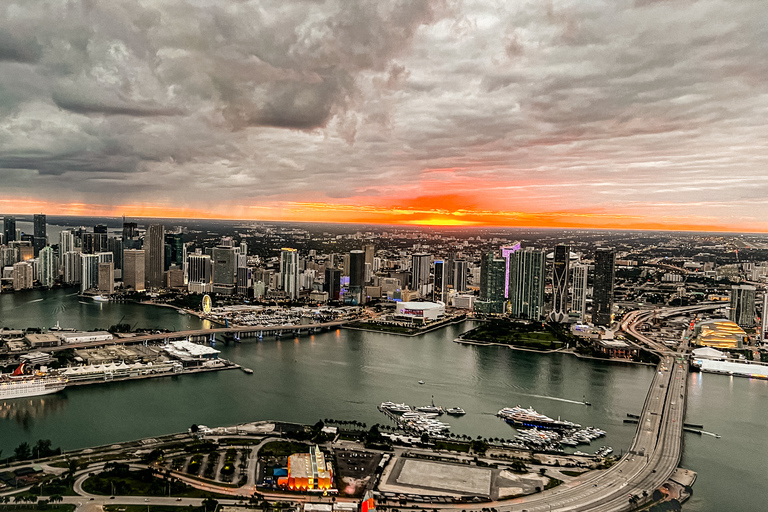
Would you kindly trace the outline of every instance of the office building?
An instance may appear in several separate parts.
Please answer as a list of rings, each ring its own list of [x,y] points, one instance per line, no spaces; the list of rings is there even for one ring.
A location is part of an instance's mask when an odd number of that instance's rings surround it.
[[[158,289],[163,287],[165,283],[164,274],[165,253],[164,232],[164,227],[161,225],[148,225],[144,239],[145,263],[145,276],[147,289]]]
[[[544,311],[545,268],[546,255],[544,251],[526,248],[510,254],[509,263],[509,283],[508,287],[509,305],[509,313],[514,317],[537,321],[542,319]]]
[[[47,237],[46,214],[35,214],[33,217],[33,245],[35,257],[38,257],[40,252],[47,244]]]
[[[756,287],[749,285],[737,285],[732,286],[730,300],[729,320],[735,323],[740,327],[754,327],[755,323],[755,307]]]
[[[232,296],[235,292],[237,277],[237,250],[230,245],[226,246],[218,246],[213,249],[211,258],[213,266],[213,280],[214,292]]]
[[[100,262],[98,268],[98,292],[105,294],[112,294],[114,291],[114,271],[113,262],[109,261],[110,262]]]
[[[210,255],[196,254],[192,254],[187,257],[188,277],[188,282],[203,283],[212,283],[212,261]]]
[[[340,291],[341,271],[333,268],[327,268],[325,271],[325,281],[323,291],[328,293],[328,299],[334,301],[338,301],[340,296]]]
[[[615,274],[615,253],[613,249],[605,248],[598,248],[595,254],[595,261],[593,289],[593,306],[592,321],[595,325],[610,326],[612,322],[613,297]]]
[[[139,292],[145,290],[146,283],[145,270],[145,251],[138,249],[127,249],[123,251],[123,282],[125,287]]]
[[[549,320],[556,322],[564,322],[568,317],[568,306],[569,274],[570,252],[570,246],[566,245],[556,245],[554,254],[552,278],[553,300],[553,305]]]
[[[575,264],[572,270],[572,279],[573,285],[572,304],[570,310],[571,314],[580,322],[585,321],[588,275],[589,265]]]
[[[455,290],[459,292],[463,292],[467,290],[467,285],[468,263],[464,260],[454,260],[452,268],[452,284]]]
[[[430,265],[431,255],[427,253],[418,253],[412,255],[411,263],[411,289],[423,296],[427,296],[429,290],[428,289],[430,273]]]
[[[184,261],[184,244],[183,242],[182,233],[165,233],[165,250],[164,267],[166,271],[173,265],[183,269]]]
[[[123,245],[121,239],[112,237],[107,239],[107,248],[106,250],[112,254],[113,267],[115,272],[115,277],[122,280],[123,258]]]
[[[39,281],[41,285],[48,288],[52,287],[58,275],[58,266],[56,263],[56,256],[52,247],[43,247],[40,252],[39,257]]]
[[[505,313],[506,307],[506,301],[504,296],[505,290],[505,273],[506,268],[504,259],[496,258],[492,252],[484,255],[481,261],[480,276],[480,298],[473,303],[476,312],[488,314],[501,314]]]
[[[141,249],[141,242],[139,238],[139,232],[137,223],[133,222],[127,222],[123,221],[122,239],[123,249]]]
[[[16,221],[14,216],[9,216],[5,215],[4,218],[4,242],[7,246],[10,242],[18,240],[17,236]]]
[[[237,272],[237,294],[247,297],[251,295],[250,291],[252,288],[252,269],[247,267],[238,267]]]
[[[299,260],[297,250],[292,248],[282,248],[280,255],[280,287],[290,299],[296,299],[299,295],[299,269]]]

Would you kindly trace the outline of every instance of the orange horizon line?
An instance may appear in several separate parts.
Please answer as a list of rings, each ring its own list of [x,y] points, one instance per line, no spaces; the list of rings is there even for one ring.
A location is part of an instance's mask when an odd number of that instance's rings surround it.
[[[156,217],[143,215],[87,215],[65,214],[50,214],[54,216],[63,217],[88,218],[98,217],[107,218],[123,218],[187,220],[215,220],[232,221],[297,223],[314,224],[365,225],[405,227],[468,229],[483,229],[492,228],[515,229],[566,230],[599,231],[639,231],[650,232],[665,231],[681,233],[752,234],[763,234],[768,233],[768,229],[753,231],[733,231],[726,228],[688,226],[684,228],[662,227],[598,227],[573,226],[565,224],[556,226],[532,225],[517,226],[477,222],[472,224],[461,225],[455,224],[431,224],[426,222],[422,224],[418,221],[388,222],[367,221],[311,220],[286,220],[262,218],[234,218],[219,216],[199,216],[195,217],[173,216]],[[35,215],[34,213],[10,213],[6,215],[19,216]]]

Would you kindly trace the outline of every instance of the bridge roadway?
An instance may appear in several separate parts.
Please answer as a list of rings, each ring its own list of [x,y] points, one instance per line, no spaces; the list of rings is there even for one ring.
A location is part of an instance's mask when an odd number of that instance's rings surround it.
[[[655,312],[634,311],[626,316],[621,326],[652,351],[660,355],[661,360],[653,379],[640,416],[636,433],[628,452],[608,470],[595,472],[584,479],[565,484],[532,496],[505,502],[497,502],[492,505],[503,512],[588,511],[604,512],[629,511],[638,507],[630,502],[630,496],[639,497],[638,503],[649,502],[652,491],[662,486],[677,468],[681,455],[681,446],[685,409],[686,385],[689,364],[678,352],[637,332],[637,327],[651,318]],[[706,306],[667,309],[663,311],[664,316],[711,307]],[[642,496],[645,490],[647,497]]]
[[[71,343],[55,347],[45,347],[37,350],[48,352],[68,349],[87,348],[93,348],[101,346],[119,344],[132,344],[157,341],[165,341],[187,339],[199,337],[211,338],[217,334],[248,334],[261,332],[265,333],[286,332],[297,332],[315,330],[331,329],[352,321],[348,319],[330,322],[300,325],[274,325],[238,326],[182,331],[143,335],[120,338],[116,337],[110,340],[93,342]]]

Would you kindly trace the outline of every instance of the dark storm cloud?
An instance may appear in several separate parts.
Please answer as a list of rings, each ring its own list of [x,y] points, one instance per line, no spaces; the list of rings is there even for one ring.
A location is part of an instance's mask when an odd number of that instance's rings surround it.
[[[0,61],[7,61],[23,63],[32,63],[36,62],[40,59],[43,50],[40,44],[33,38],[29,36],[21,36],[11,33],[8,29],[0,31]]]
[[[170,201],[205,201],[225,205],[236,189],[241,201],[367,196],[391,197],[422,196],[429,185],[441,192],[455,187],[502,207],[544,204],[553,209],[575,204],[603,209],[647,202],[666,215],[677,204],[696,213],[732,200],[735,216],[756,214],[753,205],[741,212],[742,199],[768,193],[761,176],[768,163],[764,150],[768,103],[768,3],[762,0],[736,2],[621,0],[604,3],[558,0],[522,3],[486,0],[440,1],[147,1],[30,1],[0,3],[0,168],[38,171],[57,179],[36,184],[75,195],[104,192],[106,180],[121,180],[126,201],[158,196]],[[19,172],[0,173],[4,185],[25,186]],[[730,175],[729,187],[717,188],[711,181]],[[585,192],[576,197],[566,192],[575,188]]]

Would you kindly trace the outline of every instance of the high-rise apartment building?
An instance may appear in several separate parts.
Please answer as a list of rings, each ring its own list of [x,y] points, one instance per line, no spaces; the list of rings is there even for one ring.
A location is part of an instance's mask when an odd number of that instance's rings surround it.
[[[433,301],[445,302],[446,300],[447,291],[446,266],[444,260],[434,260],[434,274],[433,297]]]
[[[537,321],[542,318],[544,310],[545,265],[546,255],[544,251],[528,248],[517,251],[510,255],[510,278],[508,291],[510,306],[510,314],[514,317]]]
[[[40,252],[39,256],[40,276],[39,280],[41,285],[48,288],[52,287],[58,274],[58,266],[56,263],[56,256],[52,247],[43,247]]]
[[[145,290],[146,285],[145,268],[145,251],[140,249],[127,249],[123,251],[123,282],[125,287],[139,292]]]
[[[613,249],[605,248],[598,248],[595,253],[595,260],[593,290],[593,306],[592,321],[595,325],[610,326],[612,322],[613,296],[615,276],[615,253]]]
[[[237,267],[237,292],[238,294],[246,297],[250,296],[249,290],[253,289],[252,288],[252,269],[248,267]]]
[[[756,288],[751,285],[734,285],[731,289],[729,319],[737,324],[741,327],[754,327],[755,323],[755,308]]]
[[[572,303],[570,311],[576,316],[579,322],[583,322],[585,318],[588,276],[589,265],[577,264],[572,269],[572,276],[573,288]]]
[[[475,310],[481,313],[494,314],[504,314],[506,307],[506,301],[504,296],[505,290],[505,260],[495,257],[493,253],[489,253],[484,255],[481,261],[480,282],[480,299],[474,302]]]
[[[156,289],[161,288],[165,285],[164,272],[165,254],[164,231],[164,226],[154,224],[148,226],[144,240],[145,262],[145,276],[147,289]]]
[[[364,302],[363,289],[366,281],[365,276],[365,251],[361,250],[352,250],[349,254],[349,296],[345,295],[345,302],[348,299],[358,304]]]
[[[68,285],[81,284],[82,268],[81,253],[76,251],[69,251],[64,253],[62,266],[63,268],[63,282]]]
[[[70,230],[62,230],[59,235],[59,254],[60,256],[66,253],[74,250],[75,246],[75,238],[73,232]]]
[[[13,268],[13,289],[16,291],[33,288],[34,274],[33,265],[25,261],[14,263]]]
[[[556,322],[564,322],[568,317],[568,307],[569,273],[570,251],[570,246],[566,245],[556,245],[554,253],[552,278],[553,300],[553,305],[549,320]]]
[[[513,254],[517,251],[521,249],[521,243],[516,243],[511,246],[502,246],[500,249],[502,259],[505,261],[505,289],[504,294],[505,298],[509,299],[509,287],[511,280],[511,258]]]
[[[47,245],[47,237],[46,214],[35,214],[33,217],[33,244],[35,257],[37,257],[42,249]]]
[[[98,288],[99,266],[99,256],[95,254],[81,254],[81,269],[82,267],[80,286],[81,293],[89,290]]]
[[[367,244],[363,246],[363,250],[365,254],[365,263],[370,265],[370,266],[373,271],[374,266],[375,248],[375,244]]]
[[[292,248],[282,248],[280,255],[280,276],[281,288],[289,298],[294,299],[298,298],[299,294],[299,260],[297,250]]]
[[[429,279],[430,275],[430,266],[431,254],[425,253],[412,254],[411,277],[411,288],[423,296],[427,296],[428,292]]]

